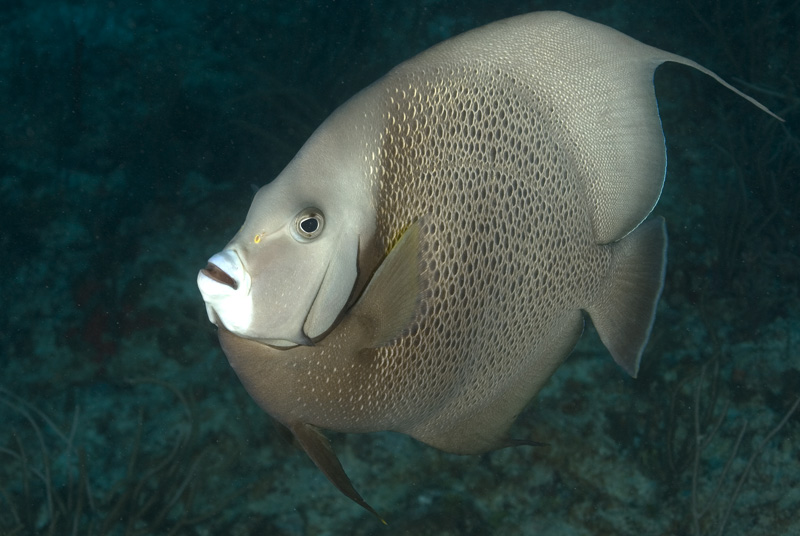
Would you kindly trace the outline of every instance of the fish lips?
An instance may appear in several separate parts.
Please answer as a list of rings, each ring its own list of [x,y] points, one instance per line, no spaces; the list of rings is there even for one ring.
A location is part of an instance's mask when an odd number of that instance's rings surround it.
[[[234,332],[247,330],[251,323],[252,317],[252,301],[250,297],[251,278],[237,252],[231,249],[227,249],[215,254],[209,259],[206,268],[200,270],[197,277],[197,284],[205,302],[208,316],[210,321],[215,324],[224,324],[226,328]]]
[[[234,279],[226,272],[213,263],[209,262],[206,267],[207,268],[201,270],[201,274],[216,281],[221,284],[229,286],[234,290],[238,290],[239,282]]]

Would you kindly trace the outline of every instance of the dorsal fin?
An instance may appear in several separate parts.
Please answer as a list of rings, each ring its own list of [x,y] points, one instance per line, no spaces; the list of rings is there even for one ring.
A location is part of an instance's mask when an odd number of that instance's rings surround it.
[[[557,107],[557,114],[552,114],[554,125],[576,158],[576,170],[586,189],[596,242],[603,245],[618,240],[630,232],[646,218],[660,198],[666,170],[666,150],[653,83],[653,75],[659,65],[668,61],[683,64],[703,72],[772,116],[778,117],[762,105],[733,87],[711,71],[690,60],[644,44],[610,27],[561,12],[537,12],[496,22],[450,40],[422,55],[432,63],[451,57],[456,53],[474,60],[497,61],[497,55],[509,59],[507,69],[525,79],[546,104]]]

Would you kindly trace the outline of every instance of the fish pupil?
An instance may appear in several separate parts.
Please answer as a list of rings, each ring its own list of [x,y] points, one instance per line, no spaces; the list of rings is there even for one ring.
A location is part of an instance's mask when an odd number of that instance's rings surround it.
[[[319,222],[317,218],[313,217],[308,218],[304,219],[300,222],[300,227],[302,231],[308,234],[312,234],[318,230],[319,226]]]

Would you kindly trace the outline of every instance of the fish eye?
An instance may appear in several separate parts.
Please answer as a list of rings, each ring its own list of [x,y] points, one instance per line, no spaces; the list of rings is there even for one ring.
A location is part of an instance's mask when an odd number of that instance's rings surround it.
[[[324,227],[324,218],[321,211],[315,208],[307,208],[302,211],[296,216],[293,228],[293,234],[295,239],[303,242],[311,240],[318,237],[321,233]]]

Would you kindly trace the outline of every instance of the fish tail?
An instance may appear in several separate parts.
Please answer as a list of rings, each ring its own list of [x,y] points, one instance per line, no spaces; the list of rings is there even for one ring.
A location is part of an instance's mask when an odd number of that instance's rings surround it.
[[[656,306],[663,287],[666,259],[667,235],[663,218],[659,217],[646,221],[624,238],[607,246],[612,250],[611,266],[605,290],[595,304],[587,309],[601,339],[617,363],[633,377],[637,375],[643,350],[649,338],[655,316]]]

